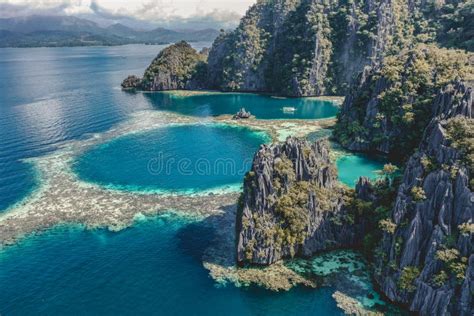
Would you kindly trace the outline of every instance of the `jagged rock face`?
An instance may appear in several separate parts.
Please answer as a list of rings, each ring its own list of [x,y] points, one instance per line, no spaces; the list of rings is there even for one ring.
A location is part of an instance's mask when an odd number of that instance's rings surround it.
[[[458,51],[451,51],[430,45],[418,45],[414,49],[406,50],[395,56],[387,57],[382,64],[375,67],[366,67],[352,86],[345,99],[339,115],[335,133],[336,137],[342,145],[350,150],[366,152],[376,152],[390,155],[392,158],[403,161],[418,147],[424,130],[430,121],[437,113],[431,110],[430,104],[442,102],[449,102],[448,98],[466,98],[466,88],[459,82],[445,86],[456,78],[468,78],[474,70],[472,66],[471,55]],[[445,100],[434,100],[434,96],[442,89],[447,89],[443,95]],[[404,150],[400,151],[401,146]]]
[[[329,159],[329,145],[326,139],[311,144],[305,141],[289,137],[284,144],[263,145],[254,157],[253,165],[244,182],[244,192],[241,199],[237,219],[237,259],[240,264],[247,263],[265,265],[271,264],[283,258],[296,255],[309,256],[319,251],[356,244],[362,235],[363,226],[349,224],[346,218],[348,214],[345,205],[345,189],[338,183],[336,169]]]
[[[465,149],[455,145],[458,140],[450,136],[450,127],[456,120],[465,122],[471,136],[474,129],[474,120],[472,120],[472,89],[460,82],[441,91],[433,104],[433,112],[436,116],[426,129],[419,149],[408,161],[391,216],[396,228],[393,233],[386,232],[378,252],[375,277],[381,289],[391,300],[407,305],[411,311],[416,311],[423,315],[472,315],[474,308],[473,296],[474,284],[473,274],[474,268],[474,240],[473,236],[474,208],[474,194],[472,190],[472,163],[466,155]]]
[[[361,71],[364,66],[380,60],[391,44],[391,36],[395,30],[395,25],[401,24],[394,11],[392,1],[379,1],[368,0],[359,2],[310,0],[279,0],[275,1],[259,1],[251,7],[236,30],[220,36],[211,49],[209,57],[209,67],[212,88],[235,91],[268,91],[291,96],[302,96],[344,93],[353,76]]]

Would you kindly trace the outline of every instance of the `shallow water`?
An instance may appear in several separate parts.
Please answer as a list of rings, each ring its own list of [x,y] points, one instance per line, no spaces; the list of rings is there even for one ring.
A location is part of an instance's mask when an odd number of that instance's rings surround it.
[[[176,96],[174,93],[147,93],[143,95],[154,105],[156,109],[170,111],[185,115],[203,117],[216,116],[226,114],[235,114],[243,107],[259,119],[315,119],[335,117],[339,109],[337,105],[331,101],[323,101],[312,98],[279,98],[262,95],[243,93],[221,93],[199,94],[187,97]],[[294,111],[285,111],[284,108],[294,108]]]
[[[58,228],[28,239],[0,254],[0,313],[7,315],[58,314],[121,314],[200,315],[342,315],[331,296],[334,290],[330,287],[316,290],[297,288],[289,292],[275,293],[254,287],[246,288],[237,288],[233,286],[217,287],[203,267],[201,259],[204,249],[212,242],[213,230],[204,223],[196,222],[170,214],[139,223],[134,227],[114,234],[105,230],[88,231],[78,227]]]
[[[339,180],[348,186],[355,187],[359,177],[363,176],[367,177],[372,180],[376,179],[378,176],[377,171],[382,170],[384,165],[387,162],[382,159],[374,157],[370,157],[366,155],[358,154],[349,154],[341,156],[337,159],[336,164],[339,174]]]
[[[180,193],[185,192],[193,193],[214,188],[241,187],[243,177],[250,168],[254,154],[261,144],[268,142],[270,138],[262,133],[258,133],[246,128],[223,125],[198,124],[194,125],[171,126],[157,129],[143,133],[134,134],[118,138],[92,149],[77,159],[74,169],[81,179],[110,187],[132,191],[151,191]]]

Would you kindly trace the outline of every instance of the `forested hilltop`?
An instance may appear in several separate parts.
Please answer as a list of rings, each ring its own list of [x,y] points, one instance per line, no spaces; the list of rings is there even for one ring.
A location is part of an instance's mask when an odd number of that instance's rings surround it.
[[[289,96],[342,95],[348,92],[350,84],[366,66],[374,66],[380,64],[385,56],[396,55],[403,49],[408,49],[419,43],[436,44],[441,47],[456,48],[474,51],[474,1],[392,0],[260,0],[247,11],[236,29],[230,32],[222,32],[212,45],[207,62],[206,79],[202,84],[205,88],[227,91],[243,91],[266,92]]]

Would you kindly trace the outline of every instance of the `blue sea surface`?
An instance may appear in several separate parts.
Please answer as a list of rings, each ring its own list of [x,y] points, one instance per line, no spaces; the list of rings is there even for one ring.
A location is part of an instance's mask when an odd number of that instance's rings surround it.
[[[0,315],[143,315],[147,314],[162,315],[342,315],[331,296],[334,290],[330,288],[311,289],[300,287],[287,292],[276,293],[256,287],[238,288],[231,285],[218,288],[202,265],[202,253],[212,242],[214,235],[212,229],[204,222],[194,222],[169,213],[137,224],[133,227],[117,233],[104,230],[87,231],[80,227],[62,227],[23,241],[0,254]]]
[[[211,189],[231,187],[240,188],[245,174],[251,167],[253,155],[261,145],[269,141],[270,137],[260,132],[255,132],[247,128],[213,124],[197,124],[193,125],[182,125],[159,128],[154,130],[121,137],[100,145],[90,150],[78,158],[73,167],[81,179],[108,187],[130,191],[146,191],[180,193],[194,193]]]

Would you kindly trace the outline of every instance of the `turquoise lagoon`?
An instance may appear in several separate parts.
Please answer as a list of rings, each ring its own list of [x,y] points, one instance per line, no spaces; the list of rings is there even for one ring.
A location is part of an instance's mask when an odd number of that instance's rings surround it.
[[[133,191],[184,193],[193,193],[218,189],[240,189],[245,173],[250,170],[253,155],[260,145],[271,140],[265,133],[253,131],[247,128],[230,126],[221,124],[195,124],[193,125],[176,125],[121,137],[92,149],[77,159],[74,166],[74,170],[82,180],[100,184],[112,188]]]
[[[157,93],[143,93],[144,97],[159,110],[169,111],[189,116],[202,117],[216,116],[226,114],[235,114],[243,107],[259,119],[317,119],[335,117],[339,110],[338,105],[331,101],[321,100],[314,98],[283,98],[247,93],[199,93],[184,97],[178,94],[167,92],[159,92]],[[294,108],[294,111],[285,111],[284,108]]]
[[[123,136],[92,148],[75,161],[73,169],[82,180],[98,184],[113,189],[119,189],[138,192],[185,193],[196,193],[217,190],[223,191],[238,190],[241,186],[245,174],[251,167],[253,155],[260,145],[270,141],[270,137],[264,133],[241,127],[235,127],[223,124],[193,124],[189,125],[174,125],[150,131]],[[383,168],[385,160],[360,154],[345,153],[336,160],[340,181],[353,188],[361,175],[374,180],[377,176],[377,172]],[[328,136],[324,133],[313,135],[315,139]]]
[[[365,176],[372,180],[378,179],[378,171],[382,170],[385,163],[387,163],[387,160],[379,156],[371,155],[349,152],[345,150],[341,150],[340,145],[332,142],[332,147],[340,152],[335,162],[338,170],[339,180],[348,186],[354,187],[361,176]],[[306,137],[308,141],[313,142],[319,139],[329,137],[333,134],[331,129],[322,129],[315,132],[309,133]]]
[[[372,157],[367,155],[361,154],[356,154],[352,153],[348,154],[344,153],[343,155],[339,157],[336,161],[336,165],[338,170],[339,176],[339,180],[348,186],[355,187],[356,184],[359,178],[362,176],[368,177],[369,179],[374,180],[378,177],[377,171],[382,170],[386,160],[376,157]]]
[[[124,93],[120,88],[121,81],[129,74],[142,75],[150,62],[164,46],[144,45],[127,45],[115,47],[33,48],[26,49],[8,48],[0,48],[0,143],[0,212],[21,200],[35,187],[34,175],[29,164],[23,162],[25,158],[35,157],[54,152],[61,143],[82,138],[92,133],[100,133],[127,119],[134,112],[146,110],[162,110],[194,116],[204,119],[210,116],[235,113],[244,106],[260,119],[279,119],[284,118],[309,119],[333,117],[337,114],[338,106],[331,102],[307,98],[297,99],[278,98],[253,94],[233,93],[207,93],[184,97],[171,93]],[[212,43],[192,43],[198,50],[204,47],[209,47]],[[283,107],[295,107],[295,112],[284,112]]]

